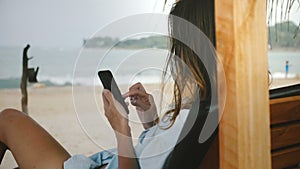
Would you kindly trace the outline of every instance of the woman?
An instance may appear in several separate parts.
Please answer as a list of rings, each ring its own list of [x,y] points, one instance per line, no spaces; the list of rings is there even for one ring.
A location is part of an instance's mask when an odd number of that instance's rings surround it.
[[[167,63],[166,70],[170,70],[174,79],[174,105],[164,115],[161,119],[158,119],[156,109],[152,96],[148,94],[140,83],[133,85],[128,92],[124,94],[124,97],[130,97],[130,102],[136,109],[145,130],[140,137],[138,145],[134,147],[132,142],[130,128],[128,124],[127,114],[120,104],[114,100],[113,95],[105,89],[102,94],[104,106],[105,114],[111,126],[115,132],[117,143],[117,149],[98,153],[88,158],[81,155],[72,156],[50,135],[32,119],[21,112],[13,109],[7,109],[1,112],[0,117],[0,160],[2,160],[4,153],[8,149],[12,152],[17,162],[21,169],[44,168],[42,169],[75,168],[96,168],[107,165],[107,168],[161,168],[172,149],[175,145],[188,112],[185,108],[189,108],[199,94],[201,100],[209,100],[211,97],[211,83],[206,70],[202,62],[196,54],[188,47],[178,40],[171,38],[171,46],[169,58]],[[180,17],[192,23],[204,32],[213,44],[215,44],[214,19],[212,12],[208,9],[213,9],[213,1],[209,0],[200,1],[196,0],[182,0],[175,4],[171,12],[172,15]],[[170,16],[170,33],[172,37],[188,33]],[[159,153],[160,148],[164,148],[164,145],[169,145],[170,147]],[[194,45],[201,48],[201,44],[195,40]],[[205,59],[210,59],[204,57],[213,57],[213,54],[208,56],[201,56]],[[114,155],[113,152],[118,152],[119,155]],[[165,137],[159,137],[162,133]]]

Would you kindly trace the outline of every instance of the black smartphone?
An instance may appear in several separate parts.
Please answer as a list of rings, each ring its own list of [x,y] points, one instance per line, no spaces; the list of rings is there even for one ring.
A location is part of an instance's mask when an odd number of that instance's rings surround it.
[[[129,113],[128,107],[127,106],[117,85],[115,80],[111,72],[112,71],[106,70],[102,70],[98,72],[98,75],[102,83],[104,88],[110,90],[112,93],[115,99],[123,106],[127,113]]]

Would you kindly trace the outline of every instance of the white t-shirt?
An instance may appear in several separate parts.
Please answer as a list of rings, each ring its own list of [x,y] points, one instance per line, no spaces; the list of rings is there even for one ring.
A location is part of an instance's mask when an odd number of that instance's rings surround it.
[[[166,159],[170,153],[174,148],[176,144],[189,112],[189,109],[182,109],[176,119],[173,125],[167,129],[163,129],[170,124],[170,121],[162,119],[158,124],[142,132],[139,138],[138,143],[134,148],[138,159],[139,163],[141,169],[158,169],[162,168],[164,164]],[[73,156],[67,160],[64,164],[64,169],[90,169],[107,164],[106,169],[118,169],[118,163],[117,148],[108,150],[97,153],[89,157],[82,155],[77,155]]]

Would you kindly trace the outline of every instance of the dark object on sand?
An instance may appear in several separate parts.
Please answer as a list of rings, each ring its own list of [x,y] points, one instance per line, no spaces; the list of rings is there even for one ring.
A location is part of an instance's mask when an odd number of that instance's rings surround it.
[[[37,76],[39,68],[38,66],[35,72],[34,68],[28,68],[28,73],[27,71],[28,75],[28,80],[30,83],[34,83],[39,82],[37,80]]]

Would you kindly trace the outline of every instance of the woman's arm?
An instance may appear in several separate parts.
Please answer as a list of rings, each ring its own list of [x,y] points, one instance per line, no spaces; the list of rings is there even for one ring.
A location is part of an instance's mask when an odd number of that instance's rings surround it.
[[[131,132],[130,128],[128,124],[128,116],[125,110],[120,103],[115,100],[111,92],[107,90],[104,90],[102,94],[104,106],[105,114],[110,124],[114,130],[116,136],[118,147],[118,165],[120,169],[138,169],[139,167],[132,141]]]
[[[125,130],[122,135],[120,135],[118,134],[116,135],[118,147],[118,155],[119,153],[118,160],[118,165],[120,169],[138,169],[139,167],[139,165],[135,154],[135,150],[134,150],[132,141],[131,136],[130,128],[128,127],[127,129],[127,126]],[[124,134],[126,134],[127,135],[123,135]]]

